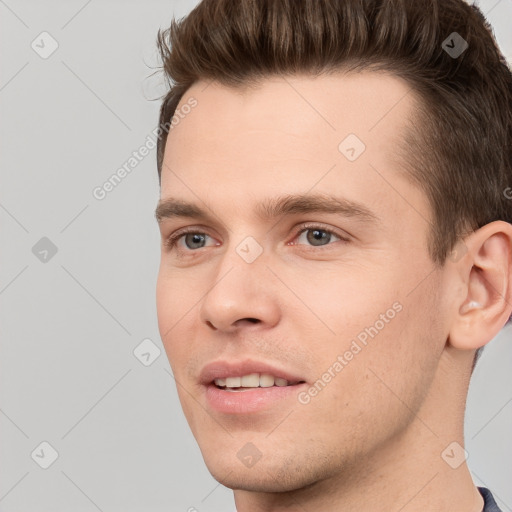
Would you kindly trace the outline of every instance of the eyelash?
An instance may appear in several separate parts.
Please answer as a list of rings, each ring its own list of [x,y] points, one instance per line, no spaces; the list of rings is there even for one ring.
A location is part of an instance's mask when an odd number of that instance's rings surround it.
[[[349,242],[348,238],[337,232],[324,226],[317,224],[308,224],[306,223],[299,226],[294,236],[294,240],[306,231],[318,230],[340,238],[339,242]],[[200,231],[196,228],[185,228],[178,231],[167,238],[164,243],[169,250],[173,250],[180,239],[188,234],[204,234],[210,236],[205,232]],[[308,246],[313,250],[332,245],[330,242],[324,246]],[[196,252],[200,249],[186,249],[187,252]]]

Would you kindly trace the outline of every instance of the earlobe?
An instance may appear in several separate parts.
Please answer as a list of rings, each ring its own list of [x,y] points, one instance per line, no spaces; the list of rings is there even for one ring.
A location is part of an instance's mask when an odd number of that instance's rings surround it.
[[[512,311],[512,224],[502,221],[495,221],[484,226],[474,232],[465,239],[465,244],[468,249],[467,253],[461,260],[456,263],[459,277],[462,282],[464,293],[464,297],[457,306],[451,326],[448,342],[455,348],[463,350],[475,350],[483,346],[495,337],[508,320]]]

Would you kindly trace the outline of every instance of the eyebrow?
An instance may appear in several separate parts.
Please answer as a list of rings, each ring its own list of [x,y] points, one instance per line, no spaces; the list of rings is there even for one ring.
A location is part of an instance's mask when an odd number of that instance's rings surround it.
[[[303,195],[287,195],[265,200],[256,205],[255,213],[261,220],[271,220],[281,216],[297,214],[316,213],[338,214],[368,223],[379,223],[379,218],[375,213],[362,204],[343,198],[321,194],[307,194]],[[155,211],[155,216],[159,224],[163,219],[178,218],[186,218],[212,221],[214,216],[195,204],[171,197],[164,200],[159,201]]]

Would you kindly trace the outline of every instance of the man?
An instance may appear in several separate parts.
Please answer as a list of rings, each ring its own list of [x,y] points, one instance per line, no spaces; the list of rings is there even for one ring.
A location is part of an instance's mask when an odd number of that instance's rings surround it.
[[[281,511],[383,511],[487,512],[499,510],[489,490],[475,487],[465,461],[463,426],[466,393],[477,354],[508,322],[512,311],[512,149],[512,76],[479,10],[461,0],[203,0],[188,16],[158,36],[163,65],[171,86],[162,106],[160,120],[164,133],[157,152],[162,194],[156,212],[162,237],[161,265],[157,285],[158,326],[175,377],[182,407],[211,475],[233,491],[238,512]]]

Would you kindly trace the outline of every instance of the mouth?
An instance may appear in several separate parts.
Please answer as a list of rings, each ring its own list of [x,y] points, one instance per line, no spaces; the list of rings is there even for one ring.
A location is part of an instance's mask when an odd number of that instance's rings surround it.
[[[242,376],[232,376],[224,378],[215,378],[212,383],[219,389],[231,392],[241,392],[253,389],[261,388],[284,387],[293,386],[304,383],[306,382],[302,380],[296,381],[292,381],[266,373],[253,373]]]
[[[278,368],[265,362],[258,362],[250,360],[242,361],[218,361],[210,363],[203,368],[199,379],[203,387],[206,405],[209,410],[231,415],[252,413],[275,410],[277,414],[282,412],[282,407],[286,405],[286,400],[291,405],[297,398],[297,393],[304,389],[307,385],[305,380],[289,371]]]

